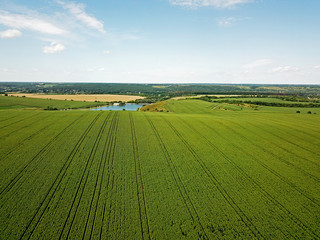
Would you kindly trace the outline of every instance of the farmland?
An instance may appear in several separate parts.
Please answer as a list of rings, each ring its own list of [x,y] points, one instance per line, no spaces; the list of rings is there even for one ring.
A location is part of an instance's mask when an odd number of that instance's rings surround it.
[[[75,94],[71,95],[65,94],[61,95],[57,94],[50,94],[52,95],[44,94],[35,94],[21,93],[17,93],[15,94],[8,94],[11,96],[16,96],[20,97],[24,96],[30,98],[48,99],[61,100],[66,100],[83,101],[94,102],[96,101],[103,102],[124,101],[122,102],[132,101],[138,99],[144,99],[144,97],[140,96],[126,95],[106,94]]]
[[[57,111],[0,109],[0,239],[293,239],[320,239],[320,233],[320,112],[319,108],[312,108],[312,114],[307,114],[308,108],[302,109],[300,114],[295,113],[299,108],[270,107],[266,105],[255,110],[224,103],[224,108],[215,108],[217,103],[195,100],[171,100],[161,104],[168,112],[150,112]]]
[[[56,100],[44,99],[26,98],[22,97],[6,96],[0,96],[0,109],[24,109],[28,108],[32,109],[71,109],[86,108],[95,107],[100,105],[104,103],[101,103],[92,102],[70,101]]]

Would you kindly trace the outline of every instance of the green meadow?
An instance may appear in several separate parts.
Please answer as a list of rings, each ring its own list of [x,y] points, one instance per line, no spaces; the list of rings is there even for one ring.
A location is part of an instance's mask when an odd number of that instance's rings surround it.
[[[30,108],[35,109],[58,110],[69,109],[88,108],[103,105],[103,103],[90,102],[80,101],[70,101],[64,100],[66,101],[58,100],[46,99],[28,98],[24,97],[6,96],[0,96],[0,110],[7,109],[21,109]]]
[[[0,97],[0,239],[320,239],[320,108],[301,108],[260,106],[256,108],[225,103],[209,102],[198,100],[168,100],[163,107],[169,112],[89,111],[78,110],[68,111],[46,111],[30,107],[60,106],[64,109],[66,102],[72,107],[86,107],[80,103],[54,100],[34,100],[11,97]]]

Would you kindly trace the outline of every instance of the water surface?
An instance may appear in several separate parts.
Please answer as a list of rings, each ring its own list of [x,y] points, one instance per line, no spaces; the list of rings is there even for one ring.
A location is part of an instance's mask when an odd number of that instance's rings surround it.
[[[122,106],[116,105],[114,105],[105,106],[89,109],[92,110],[96,111],[100,110],[107,111],[111,110],[116,111],[122,111],[124,108],[127,111],[135,111],[139,108],[143,106],[142,104],[128,103]]]

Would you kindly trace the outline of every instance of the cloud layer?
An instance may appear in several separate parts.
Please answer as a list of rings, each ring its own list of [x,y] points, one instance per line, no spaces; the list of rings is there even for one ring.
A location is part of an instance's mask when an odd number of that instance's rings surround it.
[[[174,5],[178,5],[192,7],[206,7],[211,6],[219,8],[226,8],[242,4],[247,3],[253,2],[255,0],[169,0],[170,3]]]
[[[295,72],[299,71],[299,68],[298,67],[290,66],[279,66],[281,67],[277,67],[271,70],[271,72],[276,73],[291,72]]]
[[[51,42],[50,46],[47,46],[43,47],[43,53],[48,54],[52,54],[64,51],[67,48],[63,45],[55,42]]]
[[[59,4],[65,9],[69,11],[75,18],[84,24],[88,27],[99,31],[99,32],[103,33],[107,32],[104,30],[104,25],[102,21],[100,21],[94,17],[85,12],[85,5],[83,4],[79,4],[71,2],[55,1]]]
[[[62,35],[67,33],[67,31],[58,27],[53,24],[39,18],[21,14],[13,14],[8,12],[2,11],[0,11],[0,24],[2,24],[8,27],[12,27],[12,28],[29,30],[53,35]]]
[[[7,39],[19,37],[23,34],[18,30],[14,29],[8,29],[8,30],[1,32],[0,33],[0,38],[7,38]]]

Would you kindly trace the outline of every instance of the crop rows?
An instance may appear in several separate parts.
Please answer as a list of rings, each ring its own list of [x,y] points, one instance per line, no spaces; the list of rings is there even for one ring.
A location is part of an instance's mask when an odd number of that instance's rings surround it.
[[[189,124],[181,119],[181,121],[191,129],[201,136],[206,142],[209,145],[225,158],[229,162],[246,178],[251,182],[256,189],[260,191],[262,195],[268,199],[271,202],[279,207],[279,210],[284,212],[289,217],[292,222],[296,222],[298,227],[301,227],[302,229],[310,234],[310,236],[318,238],[318,235],[314,231],[310,230],[308,226],[301,221],[300,219],[295,216],[282,204],[278,201],[269,193],[256,181],[249,175],[231,159],[222,151],[207,138],[204,136],[199,134],[199,132]],[[269,168],[264,164],[257,158],[251,155],[250,152],[245,152],[246,155],[250,156],[255,159],[255,161],[262,165],[265,169],[269,171],[273,174],[277,176],[280,180],[284,182],[300,193],[314,204],[317,206],[319,206],[317,202],[311,197],[303,193],[292,184],[288,182],[285,178]],[[200,123],[207,127],[209,129],[214,131],[214,129],[205,123],[200,121]],[[234,148],[238,148],[238,151],[244,151],[236,145],[233,145]],[[224,137],[220,135],[221,139]],[[231,129],[233,132],[235,130]]]
[[[306,119],[296,115],[296,123],[284,124],[291,116],[278,114],[278,119],[272,118],[272,113],[250,115],[221,112],[211,113],[209,102],[196,114],[192,114],[181,101],[170,106],[171,111],[178,107],[178,113],[165,113],[81,111],[58,112],[30,111],[8,112],[8,116],[0,119],[0,140],[2,144],[0,155],[0,239],[285,239],[320,239],[320,212],[319,183],[320,177],[319,160],[320,150],[317,146],[320,132],[313,129],[318,118]],[[192,102],[192,109],[197,109],[196,102]],[[305,123],[307,127],[303,130],[298,127]]]

